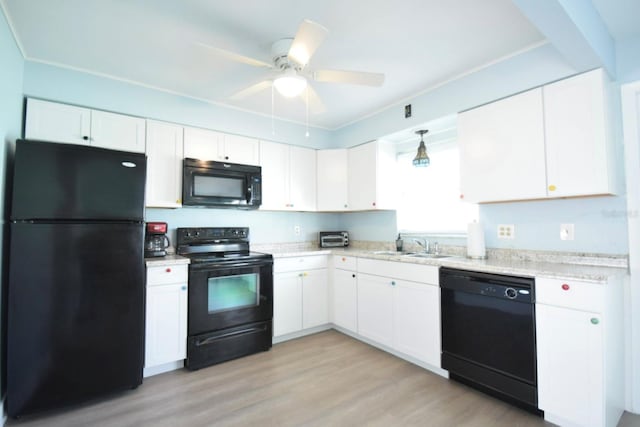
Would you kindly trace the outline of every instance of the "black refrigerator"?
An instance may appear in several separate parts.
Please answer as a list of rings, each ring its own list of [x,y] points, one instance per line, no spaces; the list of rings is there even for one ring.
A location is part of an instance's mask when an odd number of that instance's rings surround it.
[[[9,416],[15,417],[78,403],[116,391],[134,388],[141,384],[144,359],[144,270],[143,247],[146,158],[143,154],[109,150],[85,146],[18,139],[16,143],[10,225],[9,276],[7,306],[7,410]]]

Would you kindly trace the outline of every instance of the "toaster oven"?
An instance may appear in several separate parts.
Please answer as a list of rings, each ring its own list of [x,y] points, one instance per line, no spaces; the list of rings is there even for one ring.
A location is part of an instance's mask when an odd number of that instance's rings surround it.
[[[328,231],[326,232],[319,232],[319,241],[320,247],[324,248],[335,247],[347,247],[349,244],[349,239],[348,232],[344,231]]]

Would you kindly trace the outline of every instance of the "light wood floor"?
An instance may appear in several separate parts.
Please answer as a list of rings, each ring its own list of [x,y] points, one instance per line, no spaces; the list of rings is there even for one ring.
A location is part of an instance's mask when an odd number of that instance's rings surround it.
[[[445,379],[335,331],[329,331],[276,345],[269,351],[193,372],[180,370],[148,378],[138,389],[69,410],[18,420],[9,420],[7,426],[65,426],[254,426],[410,426],[536,426],[549,425],[540,418],[462,385]],[[625,427],[640,426],[640,416],[625,415],[620,425]]]

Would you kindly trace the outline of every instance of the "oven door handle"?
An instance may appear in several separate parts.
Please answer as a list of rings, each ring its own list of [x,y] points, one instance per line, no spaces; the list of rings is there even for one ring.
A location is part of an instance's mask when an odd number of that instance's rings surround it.
[[[217,336],[212,337],[202,340],[197,341],[194,345],[199,346],[207,345],[218,340],[227,338],[248,333],[262,331],[264,330],[264,328],[256,327],[251,327],[253,328],[248,328],[237,331],[230,332]]]

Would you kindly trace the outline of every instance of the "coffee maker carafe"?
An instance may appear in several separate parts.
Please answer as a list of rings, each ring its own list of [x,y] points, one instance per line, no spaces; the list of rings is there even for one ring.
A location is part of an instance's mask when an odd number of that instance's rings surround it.
[[[167,255],[166,249],[170,244],[169,239],[166,235],[168,228],[167,223],[161,222],[146,222],[145,243],[145,257],[161,257]]]

